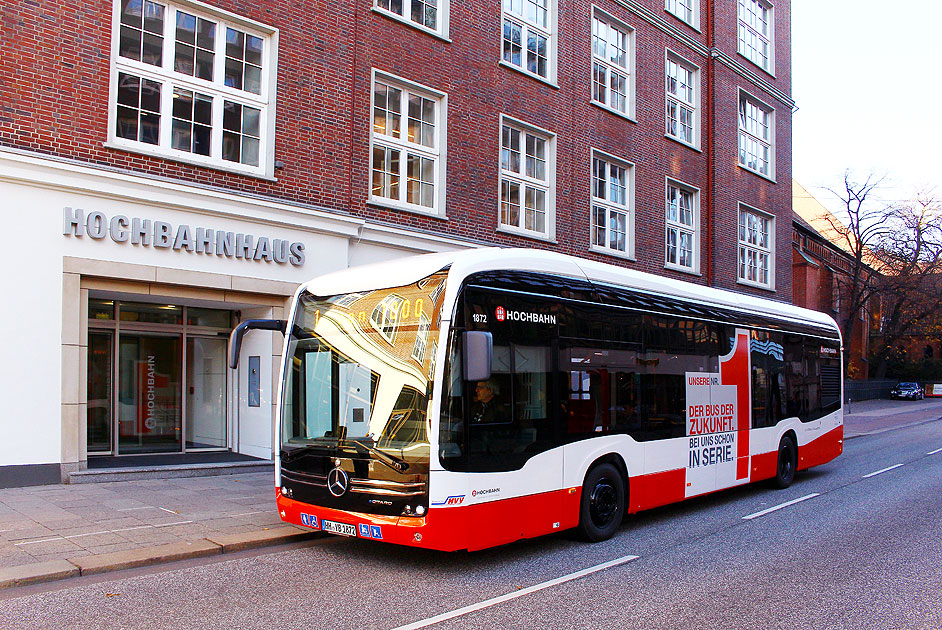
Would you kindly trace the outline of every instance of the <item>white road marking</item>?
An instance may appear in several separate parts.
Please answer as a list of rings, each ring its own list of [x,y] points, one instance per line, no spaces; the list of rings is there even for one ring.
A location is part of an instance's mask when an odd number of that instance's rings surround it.
[[[172,514],[178,514],[178,512],[176,511],[161,507],[159,507],[159,509]]]
[[[163,524],[154,525],[153,527],[157,528],[164,527],[172,526],[176,525],[192,523],[194,521],[188,520],[184,521],[182,521]]]
[[[765,515],[778,510],[795,504],[818,496],[821,494],[819,493],[812,493],[802,497],[777,505],[755,513],[742,517],[745,520],[751,520]]]
[[[415,630],[474,612],[548,588],[600,571],[629,562],[638,558],[640,556],[625,556],[620,558],[601,564],[545,582],[461,608],[393,629],[396,630]]]
[[[903,466],[903,464],[901,463],[864,475],[863,474],[863,478],[869,478],[889,471]]]
[[[927,454],[927,455],[931,455],[936,454],[942,452],[942,448],[938,448],[940,449],[937,449],[928,453]]]

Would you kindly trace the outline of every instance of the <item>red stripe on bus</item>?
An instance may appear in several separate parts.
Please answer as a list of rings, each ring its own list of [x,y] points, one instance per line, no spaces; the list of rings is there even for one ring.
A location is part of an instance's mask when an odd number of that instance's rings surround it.
[[[747,479],[749,472],[749,436],[751,403],[749,370],[749,337],[747,333],[737,332],[735,349],[729,359],[720,363],[722,385],[732,385],[736,387],[738,443],[737,452],[737,466],[736,479]]]
[[[636,512],[684,500],[685,496],[686,474],[686,468],[672,470],[644,475],[629,477],[629,512]]]
[[[802,470],[828,462],[839,456],[843,449],[843,424],[809,443],[798,448],[798,470]]]

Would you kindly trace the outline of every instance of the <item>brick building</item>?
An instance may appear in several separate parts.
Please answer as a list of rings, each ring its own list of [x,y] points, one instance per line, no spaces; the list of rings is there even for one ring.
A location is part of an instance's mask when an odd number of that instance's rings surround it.
[[[257,358],[235,377],[224,370],[224,334],[242,318],[280,316],[297,282],[326,271],[416,253],[493,244],[544,248],[784,301],[792,298],[791,209],[790,3],[756,0],[598,0],[594,3],[551,0],[485,0],[452,5],[448,0],[370,0],[289,3],[230,0],[39,0],[2,6],[6,36],[0,42],[0,184],[17,237],[4,253],[8,269],[28,264],[28,272],[4,278],[9,294],[40,306],[33,322],[49,335],[10,340],[19,364],[5,367],[5,388],[35,395],[4,397],[3,418],[36,417],[36,427],[14,427],[0,446],[0,463],[14,480],[54,479],[88,466],[89,457],[219,450],[269,457],[280,342],[256,332],[245,353]],[[22,313],[0,315],[7,331],[22,328]],[[61,391],[48,392],[48,381],[60,377]]]
[[[806,189],[798,181],[794,182],[792,246],[793,304],[826,313],[842,325],[851,315],[850,288],[855,266],[853,254],[848,251],[845,239],[833,229],[832,225],[839,225],[839,220]],[[868,378],[871,349],[871,336],[877,329],[881,315],[879,295],[865,300],[865,305],[853,315],[858,319],[851,338],[842,340],[847,350],[845,372],[848,379],[863,380]],[[879,277],[879,273],[864,263],[862,270],[869,277]]]

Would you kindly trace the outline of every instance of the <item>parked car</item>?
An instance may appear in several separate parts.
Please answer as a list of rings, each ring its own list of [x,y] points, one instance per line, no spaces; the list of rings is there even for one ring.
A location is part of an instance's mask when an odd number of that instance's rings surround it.
[[[924,390],[918,383],[912,382],[899,382],[895,388],[891,390],[890,395],[891,399],[901,399],[920,400],[924,398]]]

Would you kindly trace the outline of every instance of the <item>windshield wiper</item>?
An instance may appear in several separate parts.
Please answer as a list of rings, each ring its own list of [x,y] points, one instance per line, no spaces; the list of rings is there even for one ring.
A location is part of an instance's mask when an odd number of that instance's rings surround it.
[[[375,456],[378,461],[400,473],[404,472],[410,467],[406,461],[379,450],[373,447],[355,440],[349,439],[346,441],[364,449]]]
[[[293,448],[289,454],[290,459],[294,459],[312,451],[327,448],[331,457],[336,457],[341,449],[348,444],[358,447],[375,456],[376,460],[402,474],[409,468],[409,464],[404,460],[379,450],[369,445],[353,439],[323,438],[309,438],[313,443]]]

